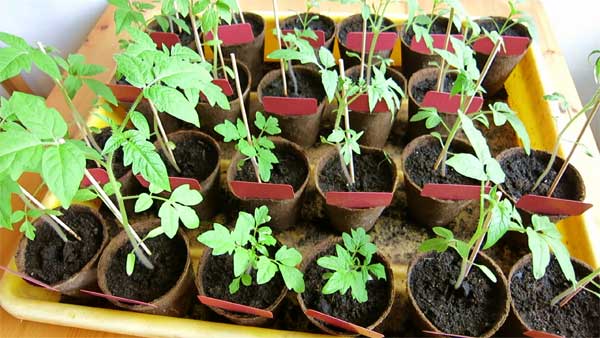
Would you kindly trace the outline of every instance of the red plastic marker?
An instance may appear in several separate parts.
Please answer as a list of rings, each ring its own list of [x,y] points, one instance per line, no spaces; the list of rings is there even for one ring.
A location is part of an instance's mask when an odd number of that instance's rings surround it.
[[[147,306],[155,308],[157,308],[157,306],[153,304],[122,297],[110,295],[105,294],[97,292],[81,289],[80,292],[94,296],[111,300],[115,300],[124,303]]]
[[[564,338],[566,337],[562,336],[546,332],[542,331],[532,330],[528,330],[523,333],[525,336],[533,338]]]
[[[57,289],[32,277],[14,270],[10,269],[7,267],[0,265],[0,270],[2,270],[8,273],[10,273],[17,276],[34,285],[42,287],[51,291],[57,292],[61,292]]]
[[[527,37],[513,36],[502,36],[504,43],[504,48],[500,48],[499,54],[504,56],[509,55],[519,55],[525,51],[526,51],[530,44],[531,39]],[[473,45],[473,49],[477,52],[490,55],[493,49],[494,45],[491,39],[487,37],[483,37],[475,41]]]
[[[171,189],[173,190],[177,188],[182,185],[188,184],[190,187],[190,189],[201,190],[201,186],[197,179],[181,177],[169,177],[169,181]],[[149,188],[149,182],[143,178],[142,174],[137,174],[136,178],[141,185],[145,188]]]
[[[136,98],[140,95],[141,89],[131,85],[117,84],[110,84],[106,84],[111,90],[118,101],[125,102],[134,102]]]
[[[220,87],[225,95],[228,96],[232,95],[234,93],[233,90],[233,89],[230,84],[226,79],[222,78],[218,78],[213,80],[212,79],[212,83]]]
[[[361,94],[355,99],[351,98],[354,100],[348,107],[349,109],[353,111],[366,113],[371,112],[369,108],[369,101],[368,94]],[[385,101],[381,100],[376,103],[372,113],[379,113],[388,112],[389,110]]]
[[[461,103],[461,95],[450,95],[450,93],[444,92],[432,91],[428,91],[425,95],[422,104],[423,107],[435,107],[439,112],[448,113],[456,113],[460,107]],[[483,104],[483,98],[479,96],[475,96],[472,101],[467,110],[467,113],[472,113],[476,112],[480,110]]]
[[[270,311],[244,305],[226,301],[206,296],[197,295],[197,297],[202,304],[219,308],[229,311],[247,314],[267,318],[273,318],[273,313]]]
[[[414,51],[423,54],[432,54],[433,52],[427,47],[424,38],[417,41],[415,36],[413,36],[409,48]],[[444,49],[445,44],[445,40],[446,34],[431,34],[433,41],[433,47],[437,49]],[[454,49],[452,44],[449,40],[446,50],[454,54]],[[465,37],[461,34],[451,34],[451,36],[462,41]]]
[[[444,184],[427,183],[423,188],[420,195],[424,197],[428,197],[446,200],[475,200],[480,198],[481,188],[479,185]],[[486,187],[484,192],[489,193],[491,187]]]
[[[571,216],[580,215],[593,206],[592,204],[571,200],[529,194],[521,197],[517,202],[516,207],[534,213],[550,215],[562,215]]]
[[[109,178],[108,174],[105,169],[101,168],[91,168],[87,169],[91,175],[99,184],[103,185],[109,182]],[[81,183],[80,187],[88,187],[92,184],[87,177],[84,176]]]
[[[233,45],[237,45],[252,42],[254,39],[254,35],[250,23],[239,23],[241,24],[221,25],[218,28],[218,33],[219,39],[223,41],[223,45],[224,47]],[[213,35],[211,31],[206,34],[206,40],[213,40]]]
[[[306,315],[331,325],[350,332],[354,332],[367,337],[376,338],[380,338],[384,337],[384,335],[369,329],[356,325],[335,317],[329,315],[312,309],[308,309],[305,313]]]
[[[367,208],[383,206],[389,206],[394,195],[390,192],[326,192],[325,195],[327,204],[348,208]]]
[[[310,115],[316,113],[318,105],[317,100],[313,98],[279,97],[280,96],[264,96],[262,101],[264,108],[264,110],[270,113],[287,116]]]
[[[383,32],[380,33],[376,42],[375,49],[376,52],[392,50],[395,44],[398,37],[398,34],[394,32]],[[362,52],[362,44],[363,32],[349,32],[347,36],[346,45],[348,49],[358,52]],[[366,50],[369,51],[373,38],[373,32],[367,32],[366,43]]]
[[[149,35],[153,41],[157,46],[157,48],[162,49],[162,45],[164,44],[167,48],[171,48],[174,45],[181,42],[180,41],[179,37],[177,34],[168,32],[151,32]]]
[[[324,46],[326,40],[325,39],[325,32],[322,30],[314,30],[314,31],[317,36],[317,40],[306,37],[303,37],[304,40],[308,41],[313,48],[318,48],[322,46]],[[292,29],[283,29],[282,32],[283,35],[290,34],[294,34],[294,30]],[[282,40],[282,45],[285,45],[283,41]]]
[[[280,200],[293,199],[294,195],[293,187],[288,184],[280,184],[264,183],[241,181],[232,181],[231,184],[232,189],[235,195],[242,198],[267,199]]]

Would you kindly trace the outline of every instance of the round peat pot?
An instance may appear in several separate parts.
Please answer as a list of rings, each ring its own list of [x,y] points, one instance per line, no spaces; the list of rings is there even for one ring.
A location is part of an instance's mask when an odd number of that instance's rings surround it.
[[[273,116],[278,119],[281,132],[280,136],[293,142],[305,148],[310,147],[317,141],[322,113],[326,103],[326,94],[321,82],[320,74],[314,69],[304,66],[292,66],[291,71],[294,73],[297,80],[297,87],[296,87],[288,70],[286,75],[288,92],[288,98],[309,98],[316,99],[317,103],[316,111],[306,114],[300,114],[289,115],[282,112],[266,111],[264,112],[266,116]],[[284,97],[283,84],[280,68],[266,74],[259,83],[257,92],[259,103],[264,104],[265,96]]]
[[[478,182],[458,174],[451,166],[446,166],[446,175],[442,176],[440,167],[436,172],[432,169],[442,149],[439,140],[429,135],[423,135],[411,141],[404,149],[402,155],[402,170],[404,174],[404,180],[407,197],[408,212],[412,219],[426,227],[443,226],[455,219],[459,212],[471,202],[470,200],[445,200],[421,196],[424,185],[428,183],[447,184],[479,184]],[[449,149],[449,153],[472,153],[472,147],[460,139],[454,139]]]
[[[178,37],[181,45],[189,47],[195,50],[196,48],[194,40],[194,36],[192,32],[191,33],[192,28],[191,23],[189,16],[182,18],[190,29],[190,33],[188,33],[183,30],[179,30],[177,24],[173,23],[174,32]],[[148,33],[155,32],[159,32],[170,33],[170,30],[164,31],[160,26],[156,20],[154,20],[148,24],[148,28],[147,29]],[[162,49],[162,46],[158,46],[159,49]]]
[[[379,148],[383,148],[389,136],[393,124],[397,117],[398,111],[392,113],[391,111],[375,112],[356,110],[351,109],[349,116],[351,126],[358,131],[364,131],[364,133],[358,141],[361,145]],[[386,77],[391,78],[406,92],[406,80],[401,73],[391,68],[387,68],[386,73]],[[346,75],[354,79],[359,79],[360,65],[351,68],[346,71]]]
[[[361,208],[353,208],[337,205],[327,204],[326,192],[387,192],[393,195],[396,189],[397,172],[395,163],[387,158],[382,149],[360,146],[361,155],[354,154],[355,185],[352,190],[348,190],[348,181],[341,166],[340,154],[335,147],[331,147],[321,158],[317,164],[314,176],[318,193],[325,201],[325,209],[331,225],[340,232],[346,232],[361,227],[368,231],[372,228],[386,206],[377,206]]]
[[[523,196],[527,194],[533,194],[542,196],[546,196],[557,174],[564,162],[562,158],[556,157],[553,167],[535,191],[530,191],[536,181],[545,169],[551,157],[550,153],[540,150],[531,150],[531,156],[527,155],[522,148],[515,147],[504,150],[496,158],[506,175],[505,182],[499,186],[501,190],[511,201],[514,205]],[[575,167],[569,164],[551,197],[577,201],[584,201],[586,193],[583,179]],[[531,213],[519,208],[519,210],[525,224],[530,224]],[[567,217],[564,215],[548,215],[551,221],[556,222]]]
[[[506,80],[525,54],[527,50],[526,48],[522,53],[515,55],[503,55],[499,53],[495,58],[482,84],[486,92],[486,97],[492,97],[502,89]],[[481,19],[475,20],[476,23],[488,31],[497,31],[499,27],[502,27],[507,19],[503,17],[488,17]],[[519,23],[514,24],[507,31],[503,33],[503,36],[516,36],[525,37],[531,39],[528,29],[523,25]],[[475,47],[477,65],[479,69],[483,68],[490,54],[479,52]]]
[[[259,206],[266,205],[269,209],[269,213],[271,217],[271,228],[278,230],[284,230],[294,225],[298,218],[302,201],[302,197],[307,184],[310,170],[308,159],[304,151],[299,146],[294,143],[279,137],[272,137],[271,139],[275,145],[273,152],[278,159],[279,163],[273,165],[270,181],[263,183],[286,184],[291,185],[293,189],[293,198],[289,199],[271,199],[244,197],[236,194],[232,186],[232,181],[236,181],[257,182],[256,174],[250,160],[246,160],[239,171],[237,167],[239,162],[247,157],[238,152],[233,156],[227,172],[227,184],[234,197],[240,201],[240,208],[251,213]]]
[[[148,303],[152,305],[124,303],[115,299],[108,300],[118,307],[132,311],[171,316],[183,316],[191,304],[193,291],[193,276],[188,239],[180,229],[174,238],[170,239],[164,235],[149,239],[144,242],[152,253],[148,258],[153,263],[153,269],[146,268],[138,258],[131,276],[126,275],[126,264],[127,256],[132,250],[132,246],[128,239],[125,230],[111,240],[101,256],[98,268],[98,283],[103,293],[109,296],[115,296]],[[160,220],[154,219],[148,221],[132,225],[142,239],[152,229],[160,226]]]
[[[400,28],[401,51],[402,55],[402,72],[406,78],[410,78],[414,73],[423,68],[429,67],[431,62],[441,63],[441,58],[438,54],[430,53],[426,54],[415,51],[410,48],[411,42],[415,34],[411,26],[408,29],[404,23]],[[444,17],[438,17],[433,23],[429,33],[434,34],[445,34],[448,23],[448,18]],[[454,25],[452,25],[451,33],[455,34],[459,32]]]
[[[80,296],[79,290],[83,288],[96,288],[96,271],[98,260],[102,251],[108,242],[108,228],[102,216],[97,212],[89,207],[81,205],[72,205],[68,210],[61,210],[64,214],[58,217],[73,230],[81,239],[81,242],[63,230],[67,236],[68,242],[62,240],[44,217],[35,221],[36,233],[35,240],[31,241],[24,236],[20,240],[15,257],[15,261],[18,271],[34,278],[53,287],[62,293],[72,296]]]
[[[367,302],[361,303],[353,298],[349,289],[343,296],[338,292],[327,295],[320,293],[327,280],[323,278],[323,274],[332,272],[332,270],[326,269],[318,265],[317,260],[322,256],[336,256],[336,244],[342,244],[339,237],[323,241],[313,250],[314,254],[308,259],[303,261],[302,269],[306,286],[305,292],[297,295],[298,302],[304,314],[308,309],[315,310],[357,325],[373,330],[384,321],[390,312],[394,301],[394,276],[389,260],[380,251],[373,255],[371,263],[381,263],[385,266],[386,280],[374,278],[368,281],[366,286],[368,297]],[[341,331],[341,329],[334,327],[312,317],[306,316],[312,323],[326,333],[335,335],[354,336],[358,334]]]
[[[201,99],[196,107],[201,125],[201,129],[218,140],[222,141],[223,137],[214,131],[215,126],[222,123],[227,119],[235,124],[237,119],[240,115],[241,109],[241,102],[237,93],[236,88],[235,79],[228,77],[228,81],[234,93],[228,97],[230,105],[230,110],[223,109],[217,105],[211,106],[206,100]],[[239,71],[240,83],[242,88],[243,104],[249,108],[250,96],[250,90],[253,79],[247,66],[243,63],[236,59],[237,66]],[[226,65],[231,65],[230,59],[225,59]],[[222,73],[220,73],[218,78],[222,78]]]
[[[410,264],[407,275],[407,284],[410,310],[416,325],[419,329],[473,337],[492,337],[504,323],[509,313],[510,298],[506,279],[501,270],[493,260],[486,255],[480,252],[476,259],[476,263],[484,265],[490,269],[497,279],[496,283],[492,282],[479,268],[473,266],[460,288],[455,290],[454,285],[458,277],[462,260],[454,250],[450,249],[442,254],[434,252],[418,255]]]
[[[304,12],[290,16],[282,20],[280,26],[282,30],[293,30],[296,28],[303,30],[302,19],[310,15],[309,18],[318,17],[315,19],[311,19],[308,27],[314,31],[321,30],[324,34],[324,44],[323,46],[333,52],[333,43],[334,39],[337,34],[337,26],[333,19],[320,13],[308,13]],[[321,47],[316,47],[315,50],[317,50]]]
[[[176,162],[182,172],[179,172],[173,167],[162,152],[160,154],[167,167],[169,177],[181,177],[185,178],[196,179],[200,185],[200,192],[203,198],[202,202],[194,207],[198,215],[202,219],[208,219],[215,215],[218,209],[219,202],[220,162],[221,151],[219,146],[213,138],[206,134],[198,131],[188,130],[173,133],[168,135],[168,139],[175,144],[175,148],[173,152]],[[160,150],[158,140],[154,145]],[[170,193],[164,192],[166,198]],[[191,185],[190,189],[195,189]]]
[[[544,276],[536,280],[533,275],[531,259],[532,255],[528,254],[515,263],[509,274],[509,290],[511,298],[511,312],[505,325],[506,333],[512,336],[519,336],[529,330],[543,331],[565,337],[600,337],[600,299],[592,293],[583,290],[576,295],[564,306],[550,304],[554,297],[571,287],[572,283],[565,278],[555,257],[553,256],[545,272]],[[580,280],[592,272],[591,267],[579,260],[571,258],[576,277]],[[600,278],[596,277],[595,282],[600,284]]]
[[[249,287],[241,284],[239,290],[232,295],[229,291],[229,285],[234,278],[233,261],[233,256],[227,254],[216,256],[212,256],[212,249],[205,249],[200,261],[197,273],[194,280],[200,296],[206,296],[222,300],[265,310],[274,313],[285,297],[288,291],[280,273],[276,273],[274,277],[267,283],[259,285],[256,281],[256,269],[252,269],[250,274],[252,278],[252,283]],[[255,326],[264,326],[273,320],[273,319],[254,315],[251,315],[229,311],[215,306],[208,306],[212,311],[236,324]]]
[[[261,15],[249,12],[243,12],[244,20],[251,25],[254,37],[254,40],[250,42],[236,45],[222,46],[222,51],[224,56],[228,56],[233,52],[236,56],[236,60],[240,61],[248,67],[250,74],[252,90],[256,89],[259,80],[262,76],[264,61],[264,53],[265,23]],[[237,18],[237,22],[241,22],[238,14],[234,14]]]
[[[347,37],[350,32],[357,32],[362,33],[363,29],[363,20],[361,14],[356,14],[347,17],[342,21],[339,24],[337,32],[337,38],[340,55],[344,61],[344,65],[348,68],[360,64],[360,60],[357,58],[348,56],[346,52],[353,52],[361,55],[361,50],[355,51],[348,48],[347,41]],[[384,58],[389,58],[393,49],[389,50],[383,50],[374,53],[374,60],[376,62],[375,55],[378,55]],[[384,17],[382,26],[384,27],[393,25],[394,23],[389,19]],[[367,32],[371,32],[371,25],[368,19],[367,24]],[[387,29],[386,32],[395,32],[398,30],[394,27]],[[365,58],[368,58],[369,48],[366,48],[365,54]]]

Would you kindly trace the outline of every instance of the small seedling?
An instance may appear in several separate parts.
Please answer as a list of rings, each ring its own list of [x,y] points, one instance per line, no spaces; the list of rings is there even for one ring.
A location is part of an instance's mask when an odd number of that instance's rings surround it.
[[[523,11],[518,9],[517,7],[521,0],[508,0],[509,7],[510,9],[509,14],[506,18],[506,20],[500,28],[494,20],[492,20],[496,28],[499,35],[502,35],[512,27],[518,24],[524,25],[528,30],[530,34],[533,38],[536,38],[537,34],[533,18]]]
[[[342,233],[343,245],[336,244],[336,255],[320,257],[317,261],[318,265],[333,272],[324,273],[323,278],[328,280],[321,290],[323,294],[331,294],[338,292],[343,296],[350,288],[352,297],[359,302],[363,303],[368,300],[367,284],[369,280],[378,279],[386,280],[386,272],[383,263],[371,263],[373,256],[377,251],[376,245],[372,243],[370,235],[367,235],[363,228],[357,229],[352,229],[350,235],[346,233]]]
[[[230,293],[234,294],[240,289],[240,283],[245,286],[250,286],[252,282],[252,270],[256,271],[256,283],[260,285],[267,283],[272,280],[276,273],[280,273],[287,288],[299,293],[303,292],[305,288],[302,272],[295,267],[303,260],[301,254],[295,249],[284,245],[279,248],[272,259],[269,249],[277,245],[277,240],[273,237],[271,228],[265,224],[271,220],[267,206],[262,206],[254,209],[254,215],[244,212],[240,212],[233,231],[228,230],[224,225],[213,223],[213,228],[197,237],[198,241],[212,249],[212,256],[227,254],[233,257],[233,279],[229,286]]]
[[[452,24],[460,31],[462,28],[462,18],[464,15],[464,10],[459,1],[453,0],[433,0],[431,11],[428,13],[421,8],[416,0],[408,0],[408,17],[406,23],[406,29],[412,28],[417,42],[422,39],[430,50],[434,50],[433,44],[434,40],[431,34],[431,30],[436,21],[448,13],[449,26],[447,26],[446,33],[445,46],[448,46],[448,37],[451,31]]]

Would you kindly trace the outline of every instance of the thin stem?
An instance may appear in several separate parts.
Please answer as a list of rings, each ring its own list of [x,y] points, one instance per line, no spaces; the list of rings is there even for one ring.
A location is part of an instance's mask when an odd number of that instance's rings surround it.
[[[153,114],[155,126],[158,126],[158,132],[156,136],[163,153],[167,158],[171,166],[179,173],[181,173],[181,170],[177,164],[176,160],[172,151],[169,145],[169,141],[166,133],[164,129],[155,106],[151,100],[148,100],[151,109]]]
[[[291,61],[292,60],[288,60],[288,71],[290,75],[290,79],[292,80],[292,84],[294,89],[294,94],[297,95],[298,95],[298,83],[296,75],[294,71],[293,72],[293,67]]]
[[[349,139],[350,137],[350,130],[349,115],[348,106],[346,100],[347,99],[345,90],[345,86],[342,86],[342,95],[343,99],[341,103],[343,107],[344,118],[346,138]],[[353,152],[354,151],[350,150],[349,172],[350,176],[350,182],[349,180],[350,185],[355,185],[355,174],[353,160]],[[344,64],[343,59],[339,59],[339,68],[341,76],[343,83],[345,80],[345,75]],[[341,157],[341,151],[340,154]]]
[[[362,42],[361,53],[360,75],[360,76],[359,80],[363,80],[364,78],[365,58],[366,54],[366,49],[367,29],[367,18],[363,18]]]
[[[591,282],[592,282],[594,278],[600,275],[600,268],[598,268],[583,278],[575,285],[562,292],[558,295],[552,299],[550,304],[553,306],[560,302],[561,307],[565,305]]]
[[[196,24],[195,16],[193,12],[193,0],[189,0],[189,8],[191,24],[194,36],[195,44],[202,61],[205,61],[205,57],[203,52],[203,48],[200,39],[198,31]]]
[[[384,16],[383,14],[386,10],[388,6],[391,1],[387,0],[382,6],[382,8],[378,8],[376,12],[377,16],[377,21],[372,29],[373,33],[373,37],[372,39],[368,57],[367,62],[367,72],[366,77],[367,85],[370,85],[371,81],[371,76],[373,59],[375,52],[375,46],[381,32],[382,32],[381,27],[383,23]]]
[[[450,39],[450,35],[451,31],[455,8],[451,7],[446,30],[445,41],[444,46],[444,50],[447,50],[449,43]],[[439,75],[438,78],[436,87],[436,91],[440,92],[443,85],[443,83],[445,79],[446,71],[445,73],[446,63],[445,58],[442,58]]]
[[[66,235],[61,229],[60,225],[52,218],[47,217],[50,216],[45,214],[41,216],[52,228],[56,233],[64,242],[68,242],[69,241]],[[34,209],[38,210],[39,208],[32,204],[32,203],[23,193],[19,193],[21,194],[18,194],[19,198],[24,202],[25,206],[24,211],[27,211],[27,209]]]
[[[179,13],[178,8],[177,1],[174,1],[173,3],[175,11],[175,15],[176,19],[179,19]],[[181,27],[179,25],[177,27],[179,35],[181,32]]]
[[[277,41],[279,49],[282,49],[281,37],[281,33],[279,21],[278,11],[277,0],[272,0],[273,7],[274,13],[274,17],[276,28],[277,37]],[[285,63],[283,59],[280,59],[281,76],[282,76],[284,96],[288,97],[288,92],[286,75],[285,68]]]
[[[119,128],[119,132],[123,132],[129,121],[131,114],[137,107],[142,100],[144,96],[142,90],[139,95],[136,98],[126,115]]]
[[[214,27],[213,34],[214,38],[213,43],[214,41],[213,50],[212,71],[213,78],[217,78],[218,76],[218,54],[217,41],[219,41],[218,32],[218,27]]]
[[[228,81],[228,76],[225,67],[226,67],[223,54],[220,43],[218,44],[217,45],[217,49],[223,72],[224,79]]]

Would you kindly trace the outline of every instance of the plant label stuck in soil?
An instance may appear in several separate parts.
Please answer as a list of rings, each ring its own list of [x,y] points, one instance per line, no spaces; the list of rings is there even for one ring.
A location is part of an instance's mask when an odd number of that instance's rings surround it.
[[[450,93],[444,92],[432,91],[428,91],[425,95],[422,104],[423,107],[432,107],[436,108],[439,112],[452,114],[456,114],[461,104],[461,95],[450,95]],[[480,110],[483,104],[483,98],[479,96],[475,96],[472,101],[467,110],[467,113],[472,113],[476,112]]]
[[[114,84],[108,84],[108,86],[111,90],[116,98],[119,102],[126,102],[130,103],[135,101],[135,99],[141,94],[141,89],[130,85]]]
[[[218,35],[219,39],[223,41],[222,46],[226,47],[229,46],[243,44],[251,42],[254,40],[254,35],[252,29],[251,23],[239,23],[241,24],[221,25],[218,28]],[[213,40],[213,35],[211,31],[206,34],[206,39],[210,41]]]
[[[444,184],[439,184],[429,183],[425,184],[421,192],[421,196],[435,198],[443,200],[476,200],[480,198],[481,188],[479,185]],[[486,187],[485,192],[489,193],[491,187]]]
[[[294,194],[293,187],[288,184],[280,184],[264,183],[241,181],[231,181],[231,186],[234,194],[240,198],[284,200],[294,198]]]
[[[368,94],[361,94],[348,106],[351,111],[367,113],[370,112],[369,105],[369,101]],[[387,104],[384,100],[379,100],[376,104],[372,112],[375,113],[383,113],[389,111]]]
[[[205,305],[220,308],[224,310],[251,315],[267,318],[273,318],[273,312],[253,307],[235,303],[214,298],[211,297],[198,295],[198,298],[201,303]]]
[[[41,287],[49,290],[55,292],[60,292],[60,291],[53,287],[34,278],[27,275],[0,265],[0,270],[2,270],[8,273],[12,274],[21,278],[26,282],[34,286]]]
[[[393,196],[392,192],[326,192],[325,195],[327,204],[348,208],[370,208],[374,207],[387,206],[391,203]]]
[[[233,95],[233,89],[230,84],[226,79],[221,78],[217,78],[217,79],[212,80],[212,83],[220,87],[225,95],[228,96]]]
[[[364,336],[374,338],[380,338],[384,337],[384,335],[369,329],[356,325],[335,317],[329,315],[315,310],[309,309],[304,313],[308,316],[324,322],[328,324],[339,328],[347,331],[357,333]]]
[[[187,184],[190,186],[190,189],[201,191],[201,186],[197,179],[182,177],[169,177],[169,181],[171,190],[173,190],[180,186]],[[142,175],[138,174],[136,178],[141,185],[145,188],[149,188],[149,182],[144,179]]]
[[[172,33],[168,32],[152,32],[149,34],[151,38],[157,46],[158,48],[162,48],[163,43],[169,49],[173,46],[180,42],[180,40],[177,34]]]
[[[525,52],[530,45],[531,39],[527,37],[515,36],[502,36],[505,46],[499,50],[499,55],[510,56],[519,55]],[[489,55],[492,51],[494,47],[494,43],[487,37],[483,37],[475,41],[473,45],[473,49],[477,52]]]
[[[410,50],[423,54],[428,54],[426,55],[432,54],[432,51],[427,47],[424,38],[417,41],[414,35],[410,44]],[[445,40],[446,34],[430,34],[433,39],[433,47],[437,49],[444,49],[445,44]],[[449,42],[446,50],[454,54],[454,49],[451,42]],[[464,38],[462,34],[451,34],[451,36],[457,39],[462,40]]]
[[[271,113],[279,115],[288,116],[311,115],[316,113],[318,108],[318,101],[314,98],[281,97],[277,96],[264,96],[262,100],[265,111]]]
[[[109,182],[109,178],[108,174],[105,169],[101,168],[89,168],[88,170],[91,175],[99,184],[103,185]],[[93,184],[88,180],[88,178],[84,176],[82,181],[81,183],[81,187],[88,187]]]
[[[325,32],[322,30],[314,30],[313,32],[316,34],[317,38],[316,40],[311,38],[303,37],[306,41],[308,41],[313,48],[318,48],[325,45]],[[290,34],[294,34],[294,30],[290,29],[286,29],[282,30],[282,35]],[[285,46],[285,44],[282,40],[282,45]]]
[[[517,203],[516,207],[530,212],[548,215],[558,215],[573,216],[582,214],[587,210],[592,207],[592,204],[571,200],[529,194],[520,198]]]
[[[391,32],[381,32],[376,42],[375,49],[376,52],[392,50],[396,42],[398,36],[397,33]],[[362,48],[363,32],[349,32],[347,36],[346,46],[349,49],[356,52],[361,52]],[[370,48],[373,38],[373,32],[367,32],[366,43],[366,51],[370,50]]]

